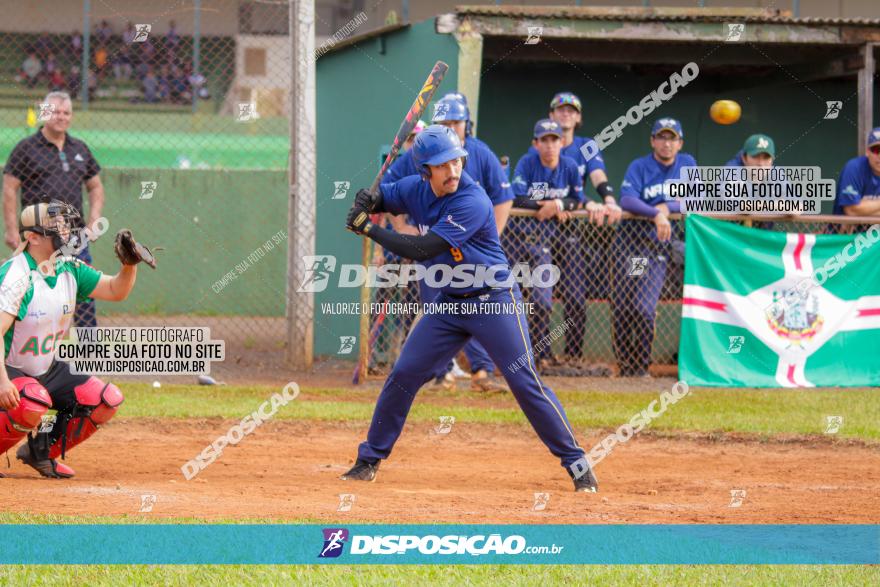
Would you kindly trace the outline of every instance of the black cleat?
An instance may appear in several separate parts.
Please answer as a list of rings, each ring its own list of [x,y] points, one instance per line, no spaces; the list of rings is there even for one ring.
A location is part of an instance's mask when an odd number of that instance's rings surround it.
[[[598,493],[598,482],[591,468],[588,468],[581,477],[576,477],[572,474],[574,484],[575,492],[583,492]]]
[[[380,461],[375,463],[371,463],[358,459],[350,470],[339,478],[342,480],[354,480],[371,482],[374,481],[379,467]]]
[[[16,458],[23,463],[33,468],[44,477],[51,478],[72,478],[75,474],[74,470],[66,465],[48,457],[48,455],[37,455],[31,449],[28,443],[23,443],[16,452]]]

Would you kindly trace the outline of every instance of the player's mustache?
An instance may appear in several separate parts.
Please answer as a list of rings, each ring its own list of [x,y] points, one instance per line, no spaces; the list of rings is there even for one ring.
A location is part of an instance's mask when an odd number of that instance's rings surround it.
[[[450,183],[454,181],[459,181],[460,177],[461,176],[452,176],[448,179],[443,183],[446,184]]]

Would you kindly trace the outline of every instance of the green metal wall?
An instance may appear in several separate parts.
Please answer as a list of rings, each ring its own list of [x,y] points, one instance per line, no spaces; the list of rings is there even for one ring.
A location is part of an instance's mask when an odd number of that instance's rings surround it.
[[[102,304],[101,313],[237,315],[284,316],[287,249],[284,240],[253,263],[244,264],[248,256],[274,234],[287,228],[287,175],[286,171],[158,170],[105,169],[101,175],[106,194],[104,213],[110,224],[109,232],[91,246],[97,268],[112,274],[117,271],[119,264],[113,251],[113,237],[120,228],[129,227],[137,238],[150,245],[164,246],[165,250],[157,253],[159,269],[155,272],[144,265],[139,271],[137,286],[127,301],[116,304]],[[139,199],[142,181],[156,181],[157,188],[152,199]],[[240,277],[214,289],[214,284],[228,272],[234,272],[237,264],[242,271]]]
[[[451,66],[438,93],[456,90],[458,47],[452,35],[435,35],[433,18],[379,38],[374,38],[319,58],[317,69],[317,156],[317,222],[316,255],[335,255],[338,263],[361,263],[362,240],[344,229],[344,220],[357,188],[369,186],[377,173],[380,147],[391,142],[402,120],[436,61],[443,60]],[[322,302],[359,301],[359,290],[328,287],[326,291],[315,294],[315,354],[334,354],[339,347],[339,336],[357,334],[358,318],[350,316],[325,316],[319,307]],[[351,189],[346,198],[333,200],[334,181],[350,181]]]

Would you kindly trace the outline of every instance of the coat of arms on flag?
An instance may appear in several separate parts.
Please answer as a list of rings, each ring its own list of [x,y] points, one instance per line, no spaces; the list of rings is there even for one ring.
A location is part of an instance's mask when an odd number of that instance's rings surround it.
[[[691,385],[778,387],[841,386],[870,386],[880,384],[880,244],[880,226],[856,235],[821,235],[777,232],[747,228],[734,223],[691,215],[686,220],[686,257],[679,359],[680,378]],[[736,353],[730,350],[734,338],[738,340]]]

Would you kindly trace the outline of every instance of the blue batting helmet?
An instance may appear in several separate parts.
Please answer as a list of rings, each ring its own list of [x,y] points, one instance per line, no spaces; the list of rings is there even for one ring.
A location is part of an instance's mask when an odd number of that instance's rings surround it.
[[[434,106],[434,113],[432,119],[433,123],[449,121],[470,121],[469,110],[466,101],[453,94],[448,94],[436,102]]]
[[[424,166],[431,165],[440,165],[456,158],[467,156],[467,152],[462,146],[457,134],[450,128],[435,124],[429,126],[417,135],[411,149],[414,162],[423,174],[427,175],[428,170]]]

